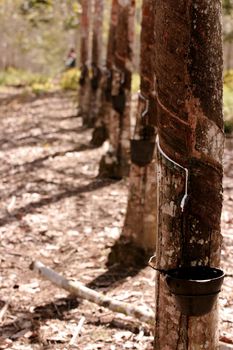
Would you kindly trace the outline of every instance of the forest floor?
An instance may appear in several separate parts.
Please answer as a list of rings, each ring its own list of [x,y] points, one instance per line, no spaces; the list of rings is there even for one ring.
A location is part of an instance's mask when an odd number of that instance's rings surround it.
[[[154,306],[154,271],[147,267],[140,269],[120,266],[106,267],[107,258],[112,246],[120,235],[127,204],[127,180],[118,181],[102,180],[97,177],[99,161],[105,147],[95,148],[90,147],[91,130],[82,128],[81,118],[77,118],[76,94],[60,92],[52,93],[38,97],[21,95],[15,91],[0,92],[0,237],[1,241],[0,252],[0,349],[70,349],[69,343],[82,316],[85,320],[76,348],[83,350],[114,350],[129,349],[152,350],[153,330],[130,317],[115,313],[84,300],[75,299],[65,291],[54,286],[48,281],[42,280],[29,269],[30,262],[37,259],[66,277],[76,279],[88,286],[118,299],[132,304]],[[224,205],[222,219],[223,246],[222,253],[222,268],[229,273],[233,271],[233,143],[229,141],[225,151],[224,162]],[[221,339],[233,344],[233,278],[225,278],[222,292],[220,296]]]

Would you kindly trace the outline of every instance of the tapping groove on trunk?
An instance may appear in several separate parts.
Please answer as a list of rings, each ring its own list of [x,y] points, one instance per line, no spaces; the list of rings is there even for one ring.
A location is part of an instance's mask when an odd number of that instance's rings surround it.
[[[115,38],[116,30],[118,15],[118,0],[112,0],[110,18],[106,58],[106,67],[104,70],[102,67],[102,74],[100,82],[100,97],[101,101],[100,106],[98,113],[94,131],[93,132],[92,143],[97,146],[101,146],[105,140],[109,138],[113,132],[109,116],[112,108],[111,101],[112,70],[113,60],[115,49]],[[104,157],[101,161],[99,172],[99,175],[109,177],[108,174],[115,173],[112,171],[110,166],[109,169],[105,162]]]
[[[138,97],[138,103],[136,115],[136,124],[132,143],[131,144],[131,161],[138,158],[138,162],[132,163],[130,171],[130,182],[127,211],[123,230],[123,234],[133,240],[138,246],[142,247],[147,251],[153,252],[155,248],[156,238],[157,214],[157,206],[156,157],[156,150],[152,154],[152,158],[145,166],[137,166],[141,163],[142,165],[145,160],[146,145],[148,146],[153,145],[155,138],[155,128],[157,124],[157,113],[155,97],[154,62],[155,58],[154,49],[155,42],[154,27],[154,0],[143,0],[142,7],[142,20],[140,44],[141,44],[140,59],[140,93]],[[144,152],[138,148],[144,146]],[[146,142],[140,142],[140,140],[146,140]],[[138,152],[134,156],[132,152]]]
[[[113,108],[109,110],[109,118],[108,122],[109,128],[109,132],[110,152],[103,157],[101,161],[101,166],[99,171],[100,175],[105,174],[110,177],[121,178],[128,175],[129,171],[129,160],[130,116],[131,90],[131,79],[133,64],[133,50],[134,28],[135,0],[127,0],[123,2],[119,0],[117,2],[118,7],[117,24],[115,28],[115,39],[113,44],[108,46],[108,52],[110,52],[112,47],[114,50],[113,56],[109,57],[112,64],[111,68],[111,96]],[[107,163],[107,159],[112,152],[112,168]]]
[[[172,164],[159,154],[159,223],[157,253],[157,264],[159,268],[173,268],[184,265],[192,266],[201,265],[219,266],[220,256],[220,220],[222,204],[222,158],[224,138],[223,132],[222,103],[222,54],[220,17],[221,13],[221,1],[193,0],[177,2],[173,0],[165,1],[157,0],[155,6],[155,25],[156,37],[155,48],[157,56],[155,61],[156,81],[156,88],[159,116],[158,130],[161,148],[170,158],[188,169],[189,173],[188,198],[183,214],[180,208],[180,201],[184,193],[185,180],[183,172]],[[155,350],[167,349],[172,350],[180,349],[195,350],[201,346],[208,350],[216,350],[218,346],[218,321],[217,306],[208,314],[202,317],[190,318],[179,323],[180,315],[174,304],[173,297],[169,294],[163,277],[157,275],[155,343]]]

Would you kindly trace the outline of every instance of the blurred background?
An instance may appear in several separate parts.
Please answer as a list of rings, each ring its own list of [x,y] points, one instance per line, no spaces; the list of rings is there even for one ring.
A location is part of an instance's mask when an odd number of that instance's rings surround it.
[[[67,76],[62,75],[64,70],[66,57],[71,47],[75,49],[77,56],[77,67],[80,67],[79,61],[80,57],[79,53],[80,37],[79,33],[81,9],[80,0],[0,0],[0,85],[5,86],[20,86],[24,85],[31,86],[34,92],[52,89],[54,84],[60,84],[62,88],[69,89],[77,89],[79,70],[67,73]],[[233,77],[233,0],[223,0],[223,35],[224,57],[224,75],[225,79],[224,92],[224,110],[226,125],[226,129],[232,131],[233,117]],[[134,61],[134,69],[133,90],[136,91],[138,87],[139,47],[140,24],[141,20],[140,15],[141,0],[138,0],[135,19],[136,33]],[[105,51],[107,46],[107,41],[109,21],[108,21],[111,4],[111,0],[106,0],[104,6],[103,35],[103,51]],[[103,65],[105,60],[105,52],[103,52]]]

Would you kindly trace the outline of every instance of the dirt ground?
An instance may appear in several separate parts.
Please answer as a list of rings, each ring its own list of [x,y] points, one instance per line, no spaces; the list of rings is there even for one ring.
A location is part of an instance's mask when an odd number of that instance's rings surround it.
[[[0,325],[0,349],[72,349],[69,343],[82,316],[86,318],[75,347],[81,350],[94,350],[98,349],[111,350],[129,349],[152,350],[153,336],[152,331],[146,324],[142,324],[133,318],[117,314],[89,302],[73,298],[65,291],[54,286],[49,282],[41,279],[29,269],[30,262],[37,259],[69,278],[76,279],[93,288],[123,301],[137,305],[154,306],[154,271],[147,267],[140,270],[133,268],[120,268],[116,265],[108,269],[105,265],[111,247],[120,235],[127,204],[127,180],[115,181],[97,179],[99,161],[105,147],[95,148],[90,147],[91,130],[83,129],[81,119],[77,117],[76,94],[56,92],[39,97],[23,96],[12,90],[0,93],[0,234],[1,241],[0,252]],[[222,218],[223,247],[222,254],[222,267],[228,274],[233,272],[233,141],[228,140],[224,158],[224,206]],[[233,343],[233,278],[226,277],[220,299],[221,339],[229,343]]]

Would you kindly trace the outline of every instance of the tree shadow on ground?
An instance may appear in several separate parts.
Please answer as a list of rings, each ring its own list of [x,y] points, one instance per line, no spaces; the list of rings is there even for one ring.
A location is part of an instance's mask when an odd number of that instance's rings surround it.
[[[140,322],[130,321],[129,320],[125,321],[122,319],[113,318],[110,320],[107,319],[106,321],[100,317],[98,320],[94,321],[89,321],[88,319],[87,323],[90,324],[98,326],[103,326],[103,324],[106,328],[113,329],[117,329],[129,331],[132,333],[137,334],[140,332],[142,326]],[[150,336],[151,332],[150,326],[145,325],[143,329],[144,335],[148,336],[149,334]]]
[[[32,161],[21,164],[17,164],[13,166],[14,171],[11,172],[11,176],[16,175],[20,173],[27,172],[31,170],[35,170],[35,168],[43,166],[42,165],[42,163],[49,159],[55,158],[57,157],[64,156],[68,153],[81,152],[95,148],[92,145],[80,144],[75,147],[67,149],[63,151],[61,151],[50,153],[42,157],[37,158]],[[2,179],[9,176],[9,172],[7,170],[5,173],[1,170],[1,179]]]
[[[70,310],[77,309],[79,305],[79,302],[77,298],[72,296],[68,296],[68,297],[55,300],[52,302],[36,307],[33,312],[29,312],[24,310],[16,310],[22,315],[12,322],[7,323],[1,327],[0,332],[0,336],[7,334],[7,338],[15,340],[14,335],[25,327],[25,320],[30,322],[27,327],[32,331],[32,335],[29,337],[30,343],[39,343],[43,342],[39,334],[40,322],[54,319],[65,320],[70,318],[68,314]]]
[[[33,312],[33,319],[36,320],[59,319],[60,320],[66,319],[67,317],[66,313],[71,310],[75,309],[79,306],[79,302],[77,298],[73,296],[69,296],[67,297],[58,299],[50,303],[36,307]]]
[[[81,127],[76,128],[59,128],[53,131],[47,132],[42,132],[38,135],[31,135],[31,134],[17,138],[17,140],[14,140],[15,135],[14,132],[8,133],[5,131],[3,135],[0,134],[0,144],[1,148],[5,151],[12,150],[23,147],[34,146],[41,147],[47,144],[51,145],[57,142],[60,142],[63,134],[67,135],[76,133],[77,134],[81,133],[87,129]],[[31,129],[39,127],[39,123],[33,124],[30,128],[26,129],[18,129],[17,132],[18,134],[27,132]],[[93,149],[98,147],[91,144],[87,145],[81,144],[81,151],[87,149]],[[76,144],[76,141],[69,140],[69,144]]]
[[[148,261],[150,256],[151,256],[151,252],[145,252],[145,250],[137,246],[126,238],[124,237],[120,237],[111,248],[107,261],[106,265],[108,270],[91,281],[87,286],[94,289],[105,288],[109,289],[114,288],[123,283],[126,278],[135,276],[144,268],[148,265]]]
[[[16,310],[21,313],[18,318],[11,322],[8,322],[1,327],[0,332],[0,337],[5,337],[14,341],[19,339],[19,337],[15,337],[15,334],[19,334],[20,332],[25,330],[25,323],[27,327],[26,331],[31,331],[31,334],[28,339],[31,344],[42,344],[47,347],[48,341],[40,337],[40,330],[41,324],[49,320],[53,320],[68,321],[73,319],[74,314],[69,312],[78,308],[81,302],[76,297],[69,295],[68,297],[57,299],[51,302],[35,307],[33,311],[31,312],[23,310]],[[141,329],[141,324],[138,322],[120,319],[113,316],[110,318],[104,319],[103,315],[96,316],[91,313],[87,315],[86,324],[98,326],[103,326],[110,329],[117,329],[130,331],[135,334],[139,333]],[[150,327],[144,326],[144,335],[149,335],[151,332]],[[59,341],[54,340],[54,344],[59,343]]]
[[[32,202],[13,211],[9,214],[1,218],[0,219],[0,227],[5,225],[10,222],[17,221],[23,218],[25,215],[33,213],[38,209],[45,206],[55,203],[63,199],[77,196],[83,193],[91,192],[97,190],[106,186],[108,186],[114,182],[113,180],[104,180],[96,179],[86,185],[81,186],[77,188],[73,188],[69,186],[69,188],[65,190],[52,195],[35,202]]]

